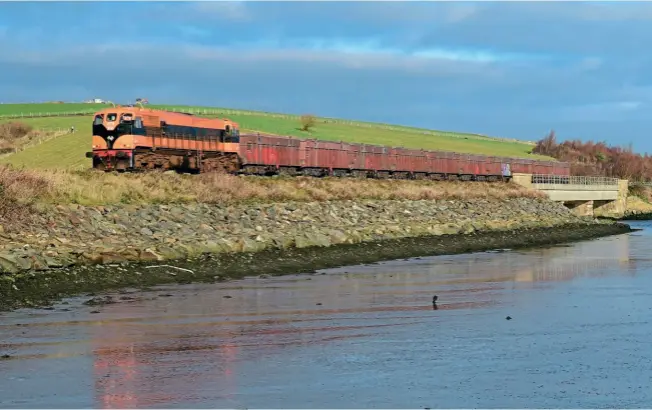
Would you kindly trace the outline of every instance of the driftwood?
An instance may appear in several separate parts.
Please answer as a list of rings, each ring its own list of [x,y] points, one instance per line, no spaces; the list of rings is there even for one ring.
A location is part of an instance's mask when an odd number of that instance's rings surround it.
[[[194,271],[190,270],[191,269],[182,268],[170,265],[151,265],[153,266],[148,266],[144,268],[171,268],[187,272],[194,274]]]

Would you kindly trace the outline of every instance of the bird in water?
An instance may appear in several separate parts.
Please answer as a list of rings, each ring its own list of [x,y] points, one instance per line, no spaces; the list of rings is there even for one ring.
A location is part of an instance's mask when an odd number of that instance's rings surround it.
[[[433,310],[437,310],[438,309],[437,302],[436,304],[438,297],[437,295],[434,295],[432,299],[433,309]]]
[[[506,319],[507,320],[512,320],[511,316],[507,316]]]

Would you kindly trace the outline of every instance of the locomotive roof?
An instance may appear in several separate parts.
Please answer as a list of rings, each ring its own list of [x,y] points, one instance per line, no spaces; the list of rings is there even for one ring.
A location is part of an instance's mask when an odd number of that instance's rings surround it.
[[[182,113],[138,107],[133,107],[117,106],[115,107],[108,107],[96,112],[95,115],[113,113],[121,113],[128,112],[136,115],[140,114],[145,115],[159,116],[160,120],[165,121],[170,124],[191,126],[194,125],[200,125],[212,127],[222,127],[227,124],[230,124],[239,129],[239,125],[237,122],[224,118],[211,118],[201,117],[187,113]]]

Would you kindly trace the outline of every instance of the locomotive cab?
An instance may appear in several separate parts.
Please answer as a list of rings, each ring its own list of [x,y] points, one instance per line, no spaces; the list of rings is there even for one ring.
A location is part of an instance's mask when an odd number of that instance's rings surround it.
[[[224,132],[224,138],[223,142],[232,143],[238,143],[240,139],[240,133],[238,128],[234,124],[228,123],[225,125]]]
[[[107,167],[121,169],[125,169],[133,166],[132,159],[133,140],[135,136],[142,136],[146,135],[145,129],[141,117],[134,115],[133,109],[126,109],[114,108],[98,112],[94,117],[92,125],[92,152],[86,153],[86,157],[93,159],[93,167],[102,169]]]
[[[110,112],[105,114],[101,113],[95,116],[92,129],[93,135],[99,137],[101,141],[94,140],[93,149],[113,149],[114,145],[119,137],[127,135],[145,135],[145,131],[141,117],[136,116],[131,112]]]

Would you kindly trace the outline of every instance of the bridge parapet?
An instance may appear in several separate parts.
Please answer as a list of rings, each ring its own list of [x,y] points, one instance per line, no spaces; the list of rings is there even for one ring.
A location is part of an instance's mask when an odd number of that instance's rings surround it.
[[[606,177],[582,176],[563,176],[551,175],[533,174],[531,177],[531,188],[539,190],[577,191],[612,191],[617,192],[619,189],[619,179]]]

